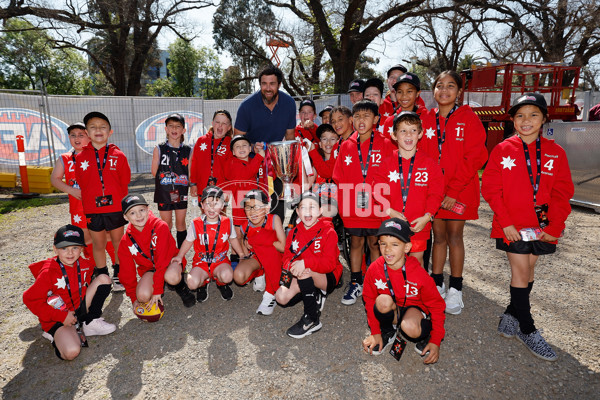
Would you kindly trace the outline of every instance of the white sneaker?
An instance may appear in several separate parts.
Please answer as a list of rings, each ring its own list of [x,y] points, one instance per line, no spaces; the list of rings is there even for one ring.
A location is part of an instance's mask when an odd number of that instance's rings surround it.
[[[113,284],[112,291],[117,292],[123,291],[125,290],[124,286],[120,283],[119,279],[117,276],[113,276],[112,278]]]
[[[267,316],[272,314],[274,310],[276,303],[275,296],[267,292],[264,292],[262,301],[258,308],[257,309],[256,313],[259,314]]]
[[[253,290],[257,292],[261,292],[265,290],[266,286],[266,281],[265,276],[264,274],[260,276],[253,279]]]
[[[456,315],[460,314],[464,305],[462,298],[462,292],[454,288],[450,288],[445,298],[446,306],[445,312],[449,314]]]
[[[88,323],[83,323],[83,331],[86,336],[108,335],[116,330],[116,325],[107,322],[101,317],[95,319]]]
[[[52,336],[48,332],[44,331],[43,330],[42,337],[48,340],[52,343],[54,340]]]
[[[439,293],[444,300],[445,298],[447,293],[446,288],[444,283],[442,283],[442,286],[436,286],[438,290]]]

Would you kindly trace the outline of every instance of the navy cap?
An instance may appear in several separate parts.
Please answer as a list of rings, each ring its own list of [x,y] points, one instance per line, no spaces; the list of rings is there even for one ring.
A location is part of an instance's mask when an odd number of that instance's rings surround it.
[[[133,207],[139,205],[145,205],[147,206],[148,204],[145,199],[141,194],[136,194],[134,195],[127,195],[123,198],[121,202],[123,214],[125,214]]]
[[[420,80],[419,78],[416,74],[409,72],[406,73],[398,77],[396,81],[393,86],[394,90],[402,83],[405,82],[409,83],[416,87],[417,91],[420,91]]]
[[[233,147],[235,143],[241,140],[245,140],[246,141],[251,145],[251,143],[249,139],[244,135],[238,135],[234,136],[230,143],[230,150],[233,151]]]
[[[360,79],[355,79],[351,81],[349,85],[348,93],[355,92],[363,92],[364,80]]]
[[[526,105],[534,105],[538,107],[545,114],[547,114],[547,103],[543,95],[536,93],[527,93],[517,98],[508,112],[512,116],[514,116],[518,109]]]
[[[110,122],[108,118],[105,114],[102,113],[97,111],[94,111],[89,113],[84,117],[83,121],[86,127],[90,119],[95,118],[99,118],[104,120],[111,126]]]
[[[77,122],[71,125],[67,128],[67,133],[70,133],[71,130],[76,129],[80,129],[85,130],[86,128],[85,124],[82,122]]]
[[[375,87],[378,89],[382,96],[383,96],[384,84],[382,80],[378,78],[369,78],[365,83],[363,87],[363,94],[368,87]]]
[[[397,64],[388,69],[387,73],[387,77],[389,77],[392,71],[396,70],[400,70],[401,72],[405,73],[408,71],[406,67],[401,64]]]
[[[299,109],[300,111],[304,106],[308,106],[312,107],[314,112],[316,113],[316,106],[313,100],[309,99],[305,99],[300,102]]]
[[[383,221],[377,232],[376,236],[380,236],[387,235],[395,237],[401,241],[405,243],[410,243],[410,238],[413,234],[407,221],[397,218],[392,218],[387,220]]]
[[[54,237],[54,246],[57,248],[62,248],[70,246],[79,246],[86,247],[85,241],[84,234],[82,229],[76,226],[68,224],[59,228]]]
[[[323,110],[320,111],[318,115],[320,116],[318,117],[322,117],[325,112],[331,112],[333,110],[334,106],[332,105],[328,105],[324,107]]]
[[[204,188],[204,189],[201,196],[201,202],[202,202],[208,198],[212,198],[219,199],[223,198],[224,194],[222,189],[216,186],[208,186]]]
[[[315,201],[320,207],[321,203],[321,199],[320,196],[315,193],[311,191],[306,191],[300,195],[297,201],[293,206],[294,208],[298,207],[301,202],[307,199],[310,199]]]
[[[245,201],[253,200],[257,200],[267,205],[269,204],[269,198],[265,192],[261,190],[257,189],[253,189],[247,193],[242,201],[242,206],[247,202]]]
[[[178,113],[171,113],[173,114],[169,114],[165,120],[165,124],[166,126],[169,120],[173,120],[180,123],[181,125],[185,127],[185,120],[183,116]]]

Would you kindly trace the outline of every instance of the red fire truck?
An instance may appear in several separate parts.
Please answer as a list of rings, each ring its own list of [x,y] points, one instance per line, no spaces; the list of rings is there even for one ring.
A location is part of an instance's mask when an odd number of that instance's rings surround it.
[[[545,95],[548,103],[549,120],[560,119],[569,119],[576,115],[576,107],[570,104],[560,104],[561,99],[570,99],[575,96],[575,90],[579,84],[580,67],[568,66],[561,63],[502,63],[500,64],[489,64],[485,66],[474,66],[469,70],[462,71],[463,85],[463,92],[461,100],[471,105],[474,111],[481,119],[487,131],[487,147],[489,151],[506,137],[512,135],[513,127],[507,112],[515,98],[526,92],[538,92]]]

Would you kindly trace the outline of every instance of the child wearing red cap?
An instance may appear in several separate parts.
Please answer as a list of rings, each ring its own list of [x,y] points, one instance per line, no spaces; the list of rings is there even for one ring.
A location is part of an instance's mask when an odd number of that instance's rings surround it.
[[[530,296],[534,281],[534,269],[539,256],[554,253],[558,239],[565,228],[565,222],[571,210],[569,201],[575,192],[565,151],[556,143],[541,136],[541,130],[548,117],[547,104],[542,94],[528,93],[516,99],[509,112],[517,134],[497,145],[492,152],[482,178],[482,194],[494,213],[491,236],[496,239],[496,248],[506,252],[511,269],[510,302],[498,325],[498,332],[506,338],[517,337],[535,356],[548,361],[556,361],[557,355],[535,326],[531,313]]]

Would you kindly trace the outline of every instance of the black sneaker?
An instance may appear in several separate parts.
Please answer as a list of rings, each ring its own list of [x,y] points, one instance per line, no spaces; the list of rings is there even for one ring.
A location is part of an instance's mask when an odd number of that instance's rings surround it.
[[[207,287],[208,289],[208,284],[205,285],[200,287],[196,290],[197,294],[197,301],[200,302],[205,302],[208,298],[208,294]]]
[[[184,285],[181,289],[177,290],[177,294],[179,295],[183,302],[184,306],[188,308],[191,307],[196,304],[196,299],[194,295],[187,286],[188,285]]]
[[[396,336],[396,332],[395,330],[391,330],[389,331],[382,331],[381,333],[383,344],[383,349],[379,349],[379,345],[377,345],[373,348],[372,353],[374,355],[379,355],[387,351],[394,341]]]
[[[415,350],[419,355],[423,357],[428,355],[429,353],[429,351],[422,355],[422,352],[429,342],[429,337],[420,341],[415,344]]]
[[[308,315],[303,315],[303,317],[294,325],[287,330],[287,335],[293,338],[300,339],[317,331],[321,329],[322,325],[318,317],[313,322]]]
[[[227,285],[218,285],[217,287],[219,290],[221,294],[221,297],[225,300],[231,300],[234,296],[233,292],[229,284],[225,284]]]

